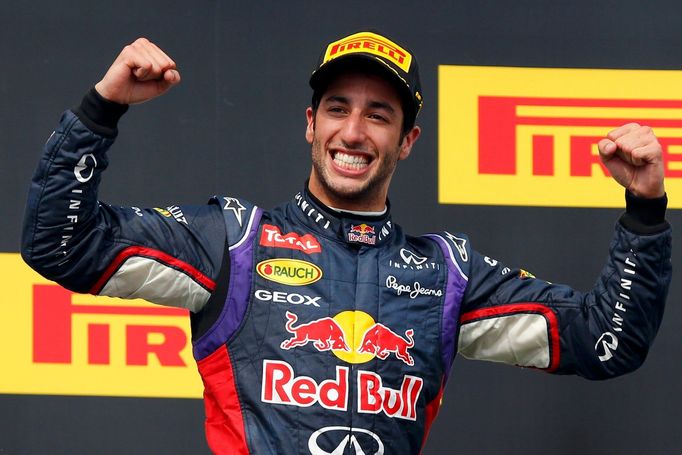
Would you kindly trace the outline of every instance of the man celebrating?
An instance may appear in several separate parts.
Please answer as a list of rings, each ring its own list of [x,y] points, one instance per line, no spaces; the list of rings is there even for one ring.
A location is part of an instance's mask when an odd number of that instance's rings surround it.
[[[311,77],[312,106],[307,109],[306,138],[312,149],[312,168],[307,185],[288,202],[268,212],[233,196],[214,197],[207,205],[156,209],[122,208],[99,203],[96,194],[107,151],[117,134],[117,122],[129,106],[163,94],[181,80],[174,61],[143,37],[124,49],[101,81],[85,97],[78,108],[66,112],[47,145],[31,187],[23,235],[22,256],[43,275],[74,291],[127,298],[133,297],[191,310],[193,351],[205,387],[206,435],[214,453],[419,453],[438,410],[455,354],[599,380],[627,373],[641,365],[660,325],[670,277],[671,230],[664,218],[666,205],[661,147],[650,128],[629,123],[609,133],[599,144],[600,157],[616,180],[626,188],[626,210],[616,226],[609,258],[593,291],[585,293],[537,279],[521,269],[511,269],[472,249],[466,235],[444,232],[417,237],[407,235],[391,220],[388,189],[398,162],[408,157],[421,132],[415,121],[423,102],[416,59],[408,49],[374,32],[358,32],[327,45]]]

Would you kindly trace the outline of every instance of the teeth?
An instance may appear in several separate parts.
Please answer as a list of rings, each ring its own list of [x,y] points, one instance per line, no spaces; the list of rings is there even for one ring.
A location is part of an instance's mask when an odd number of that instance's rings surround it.
[[[368,160],[366,157],[362,156],[346,154],[341,152],[337,152],[334,157],[334,160],[336,164],[342,167],[350,169],[359,169],[366,166],[368,164]]]

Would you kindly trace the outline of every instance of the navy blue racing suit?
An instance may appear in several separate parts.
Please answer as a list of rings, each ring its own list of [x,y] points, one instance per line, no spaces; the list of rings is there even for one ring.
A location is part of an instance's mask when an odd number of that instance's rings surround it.
[[[443,232],[414,237],[406,234],[391,220],[390,207],[383,215],[365,216],[328,209],[304,188],[288,202],[267,212],[236,196],[213,197],[206,205],[157,208],[117,207],[98,201],[97,190],[124,107],[105,101],[92,90],[77,109],[65,112],[46,146],[31,185],[23,233],[22,254],[26,262],[46,277],[73,291],[126,298],[143,298],[155,303],[185,308],[191,311],[193,351],[205,386],[206,432],[210,448],[217,453],[364,453],[419,453],[437,413],[455,355],[598,379],[611,378],[640,367],[660,325],[671,274],[671,228],[664,220],[666,199],[642,200],[626,192],[627,209],[616,225],[607,261],[592,291],[584,293],[539,279],[524,270],[510,268],[473,250],[465,234]]]

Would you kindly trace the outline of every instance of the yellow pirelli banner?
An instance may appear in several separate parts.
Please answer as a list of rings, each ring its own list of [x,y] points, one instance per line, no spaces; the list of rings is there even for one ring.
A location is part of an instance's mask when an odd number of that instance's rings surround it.
[[[682,71],[526,68],[450,66],[439,66],[439,202],[449,204],[590,207],[624,207],[623,189],[612,180],[599,160],[597,144],[609,131],[625,123],[634,122],[653,127],[662,146],[669,208],[682,208],[682,179]]]
[[[158,306],[139,300],[126,300],[73,293],[41,277],[30,269],[17,253],[0,253],[0,278],[4,295],[0,311],[0,362],[2,369],[0,376],[0,394],[40,394],[194,398],[202,397],[203,387],[192,355],[188,313],[184,310]]]

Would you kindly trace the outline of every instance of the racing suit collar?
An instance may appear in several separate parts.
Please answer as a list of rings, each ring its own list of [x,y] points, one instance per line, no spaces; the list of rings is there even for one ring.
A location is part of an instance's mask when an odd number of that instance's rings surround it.
[[[390,213],[390,202],[387,201],[387,210],[382,215],[362,215],[341,211],[334,210],[326,206],[308,191],[307,183],[303,190],[295,195],[292,202],[297,208],[293,210],[297,218],[304,224],[319,233],[342,241],[346,243],[362,246],[379,246],[384,244],[391,236],[393,229]]]

